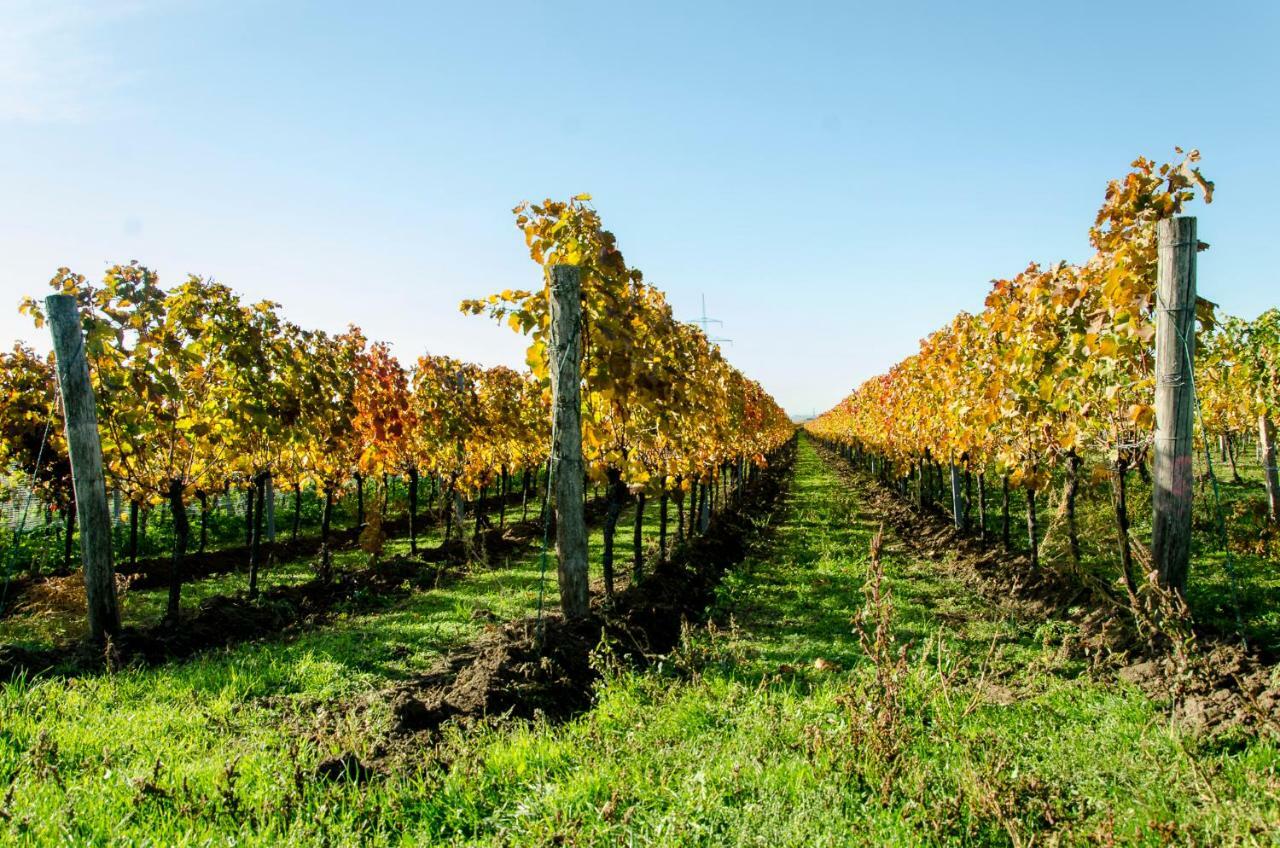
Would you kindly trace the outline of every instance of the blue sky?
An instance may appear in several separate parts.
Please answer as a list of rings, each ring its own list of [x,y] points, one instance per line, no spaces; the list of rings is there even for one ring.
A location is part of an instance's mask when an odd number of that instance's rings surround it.
[[[680,317],[696,318],[702,293],[733,344],[725,353],[793,412],[820,410],[915,348],[918,339],[962,309],[979,309],[991,278],[1015,274],[1028,262],[1087,257],[1087,231],[1107,180],[1124,172],[1133,156],[1171,157],[1174,145],[1201,148],[1205,173],[1219,185],[1215,204],[1194,210],[1212,250],[1201,256],[1200,292],[1246,318],[1280,301],[1280,219],[1272,171],[1280,144],[1280,3],[519,3],[377,4],[160,0],[71,3],[0,0],[0,341],[46,342],[9,305],[37,293],[60,264],[97,276],[109,263],[137,258],[173,283],[190,272],[212,276],[255,298],[273,298],[296,323],[334,329],[354,321],[408,360],[425,351],[518,365],[524,342],[504,327],[458,313],[457,301],[537,280],[509,211],[520,200],[590,192],[628,259],[667,292]]]

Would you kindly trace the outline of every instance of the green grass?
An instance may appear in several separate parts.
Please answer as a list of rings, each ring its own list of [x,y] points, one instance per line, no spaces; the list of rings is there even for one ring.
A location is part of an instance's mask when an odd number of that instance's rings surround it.
[[[534,614],[543,582],[539,549],[471,569],[463,577],[430,591],[415,591],[370,613],[339,613],[335,622],[289,638],[248,644],[149,669],[132,669],[110,676],[14,681],[0,689],[0,801],[8,801],[0,804],[0,838],[41,844],[60,841],[136,843],[152,837],[157,844],[177,844],[247,828],[256,844],[278,844],[278,834],[266,820],[250,823],[240,820],[254,804],[259,810],[285,803],[296,774],[304,777],[304,795],[295,816],[275,811],[290,828],[316,815],[316,806],[333,802],[329,788],[311,777],[318,762],[347,750],[365,757],[390,715],[375,693],[425,670],[440,654],[477,636],[487,625],[483,610],[503,621]],[[337,791],[355,805],[346,825],[338,809],[315,820],[334,834],[355,832],[369,824],[361,793],[341,784]],[[244,576],[236,573],[195,582],[184,590],[191,602],[218,591],[243,589]],[[160,616],[163,589],[127,594],[126,611]],[[305,576],[311,566],[298,560],[264,574],[264,584]],[[552,559],[545,601],[548,610],[559,606]],[[21,637],[34,622],[18,615],[3,624]],[[657,505],[646,510],[648,542],[656,544]],[[363,554],[347,551],[338,564],[354,567]],[[439,530],[420,536],[421,544],[439,544]],[[598,552],[603,540],[598,527],[590,538],[591,549]],[[164,796],[147,788],[153,774],[165,788]],[[389,551],[407,550],[408,540],[392,540]],[[618,573],[627,574],[631,560],[622,558]],[[297,829],[298,844],[314,843]]]
[[[37,576],[58,573],[63,561],[65,526],[60,516],[44,520],[34,501],[31,516],[20,532],[0,520],[0,584],[8,577]],[[245,547],[245,490],[239,489],[233,493],[233,506],[228,508],[226,495],[210,496],[208,503],[206,551],[214,551]],[[171,552],[174,541],[172,516],[167,505],[146,505],[138,530],[138,558],[164,558]],[[305,488],[301,497],[299,517],[299,538],[319,540],[324,498],[313,488]],[[330,524],[336,532],[355,526],[358,514],[354,485],[349,483],[336,497]],[[280,539],[292,536],[294,503],[292,490],[277,490],[276,527]],[[391,477],[388,518],[403,519],[408,512],[408,483],[404,478]],[[129,540],[128,511],[124,508],[112,525],[113,554],[117,563],[128,559]],[[419,502],[420,521],[426,526],[439,514],[440,496],[428,497],[432,488],[426,480],[421,482]],[[192,549],[200,538],[200,503],[188,503]],[[518,504],[507,508],[508,520],[518,519],[521,512],[518,503],[520,488],[518,473],[511,478],[512,497]],[[366,483],[366,501],[371,505],[382,486],[371,480]],[[492,505],[498,496],[492,489],[485,493],[486,512],[496,518]],[[538,500],[536,494],[528,500],[531,513],[537,515]],[[12,495],[0,485],[0,503]],[[73,537],[73,552],[79,552],[78,532]]]
[[[1265,520],[1265,493],[1262,470],[1250,451],[1238,459],[1239,481],[1232,481],[1229,465],[1212,454],[1213,479],[1202,447],[1193,455],[1193,469],[1197,482],[1193,496],[1192,560],[1186,600],[1200,624],[1228,637],[1238,633],[1272,657],[1280,657],[1280,531]],[[1091,455],[1080,480],[1077,504],[1082,569],[1106,583],[1118,584],[1121,577],[1116,526],[1109,479],[1105,476],[1106,458]],[[1058,513],[1065,479],[1061,465],[1042,469],[1049,473],[1049,482],[1038,497],[1038,538],[1043,561],[1068,562],[1068,543],[1065,518]],[[1135,469],[1127,475],[1127,495],[1132,537],[1147,546],[1151,537],[1151,486]],[[1026,491],[1015,487],[1010,490],[1010,542],[1015,551],[1030,549],[1026,526]],[[1001,495],[999,479],[989,467],[985,524],[991,539],[998,539],[1001,531]],[[934,492],[930,496],[932,505],[950,515],[949,492]],[[978,522],[976,505],[971,505],[970,522]],[[977,502],[977,485],[974,481],[970,501]]]
[[[679,650],[646,673],[608,669],[594,710],[568,723],[448,729],[439,745],[401,753],[367,783],[317,781],[311,774],[320,760],[346,750],[368,759],[391,718],[378,690],[420,670],[435,656],[483,628],[470,612],[482,607],[505,617],[525,614],[536,601],[537,556],[468,577],[439,591],[417,592],[379,612],[352,616],[289,641],[248,645],[160,668],[78,680],[54,678],[9,684],[0,695],[0,837],[19,843],[171,844],[792,845],[1124,843],[1151,844],[1272,844],[1280,823],[1280,753],[1272,741],[1237,737],[1196,737],[1175,731],[1161,707],[1127,686],[1091,680],[1053,649],[1058,622],[1019,622],[935,563],[919,561],[895,538],[886,539],[885,569],[893,600],[894,645],[908,644],[906,667],[886,691],[858,645],[851,620],[861,607],[873,518],[860,512],[858,500],[802,439],[794,484],[769,536],[721,585],[712,628],[692,634]]]
[[[83,635],[87,627],[82,603],[76,603],[72,609],[55,605],[37,605],[33,610],[15,613],[0,619],[0,644],[15,644],[30,648],[49,647]],[[182,611],[185,616],[193,615],[202,603],[214,596],[243,594],[248,588],[248,555],[240,570],[193,579],[184,583],[182,591]],[[125,626],[145,627],[160,622],[166,610],[168,589],[165,585],[141,589],[127,589],[120,594],[121,616]],[[303,557],[290,560],[265,564],[259,573],[259,587],[264,590],[274,586],[297,585],[317,576],[312,557]],[[426,550],[436,547],[443,541],[444,527],[433,524],[423,515],[424,528],[417,533],[419,549]],[[367,562],[367,556],[358,550],[344,550],[334,553],[334,569],[353,569],[363,567]],[[409,555],[410,545],[408,536],[388,539],[384,552],[384,557]],[[522,519],[522,511],[519,503],[505,507],[506,521],[511,524]],[[656,507],[652,512],[645,510],[651,524],[656,524]],[[486,513],[496,525],[498,514],[491,509]],[[468,519],[465,530],[469,537],[474,525]],[[530,504],[529,515],[537,515],[537,506]]]

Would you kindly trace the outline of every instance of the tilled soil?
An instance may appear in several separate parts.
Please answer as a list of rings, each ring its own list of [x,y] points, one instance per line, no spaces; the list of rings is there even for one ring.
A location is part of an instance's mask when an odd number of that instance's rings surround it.
[[[790,444],[744,493],[739,504],[714,518],[707,533],[681,548],[676,557],[657,566],[651,575],[619,592],[611,601],[596,591],[588,618],[569,621],[558,613],[511,622],[490,629],[468,645],[443,658],[421,676],[374,695],[375,699],[390,703],[394,721],[388,737],[376,746],[376,757],[386,758],[430,744],[444,723],[542,718],[559,722],[591,707],[601,654],[611,662],[643,667],[677,647],[684,627],[702,622],[723,573],[744,558],[784,496],[794,457],[794,446]],[[324,775],[350,772],[329,766]],[[365,703],[345,707],[359,711],[371,708]]]

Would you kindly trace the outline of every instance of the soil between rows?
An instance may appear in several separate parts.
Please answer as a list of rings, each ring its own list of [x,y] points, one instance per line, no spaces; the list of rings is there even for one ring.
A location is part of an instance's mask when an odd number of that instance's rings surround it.
[[[248,544],[205,550],[192,550],[184,557],[182,566],[184,583],[247,569],[250,553]],[[53,575],[44,576],[22,575],[8,580],[8,601],[0,609],[0,619],[20,613],[33,603],[37,603],[44,588],[56,595],[62,583],[79,580],[79,575]],[[168,585],[171,562],[171,555],[141,557],[132,563],[122,559],[113,566],[118,579],[123,579],[128,588],[134,590],[160,588]],[[270,555],[278,562],[319,555],[322,545],[318,535],[276,540],[270,547]],[[361,527],[331,529],[328,545],[331,551],[350,549],[358,546]],[[383,521],[382,528],[389,538],[407,537],[409,533],[408,515],[400,515]],[[424,533],[443,526],[438,510],[429,506],[418,518],[418,533]],[[457,553],[462,546],[456,543],[447,550],[436,549],[420,552],[419,558],[429,561],[442,561]],[[511,492],[502,507],[506,510],[520,503],[520,492]],[[494,510],[496,497],[485,501],[486,510]],[[537,513],[539,505],[531,499],[529,505],[530,511]],[[526,522],[512,522],[514,527]],[[593,501],[592,508],[600,509]]]
[[[491,629],[466,646],[441,659],[422,676],[374,694],[372,699],[390,703],[394,722],[389,734],[374,747],[375,765],[363,764],[350,752],[322,763],[317,772],[321,777],[362,779],[401,754],[429,745],[445,723],[541,718],[562,722],[591,708],[601,659],[642,668],[676,648],[684,628],[704,621],[722,575],[743,558],[768,530],[769,520],[784,498],[794,462],[794,441],[747,488],[738,504],[714,517],[706,534],[681,547],[674,558],[658,565],[650,576],[623,589],[610,601],[595,586],[589,617],[569,621],[558,613],[509,622]],[[368,699],[348,707],[358,712],[371,708]]]
[[[175,628],[164,623],[142,628],[127,628],[102,652],[79,640],[47,649],[32,650],[16,646],[0,646],[0,682],[20,675],[34,676],[53,671],[69,674],[92,674],[132,665],[148,666],[193,655],[202,651],[292,633],[321,624],[339,609],[350,611],[379,607],[414,590],[437,588],[465,575],[468,568],[486,567],[541,540],[541,521],[530,520],[483,532],[475,545],[476,563],[464,564],[470,543],[454,539],[450,544],[421,551],[416,557],[395,557],[360,569],[337,572],[329,581],[318,576],[301,584],[271,587],[252,600],[244,594],[214,596],[202,602],[195,614],[181,620]]]
[[[1154,633],[1140,626],[1126,599],[1095,579],[1046,562],[1034,567],[1026,554],[1004,551],[998,542],[985,542],[956,530],[949,517],[934,509],[919,510],[869,474],[857,469],[830,447],[815,441],[814,446],[831,467],[857,492],[871,512],[882,518],[915,553],[929,558],[959,575],[997,608],[1007,609],[1025,620],[1063,619],[1075,624],[1075,632],[1064,639],[1062,650],[1088,660],[1094,675],[1133,684],[1154,700],[1169,702],[1175,716],[1190,727],[1212,732],[1234,728],[1280,734],[1280,663],[1256,650],[1244,646],[1238,638],[1192,625],[1192,638],[1183,652],[1172,650],[1177,633]]]

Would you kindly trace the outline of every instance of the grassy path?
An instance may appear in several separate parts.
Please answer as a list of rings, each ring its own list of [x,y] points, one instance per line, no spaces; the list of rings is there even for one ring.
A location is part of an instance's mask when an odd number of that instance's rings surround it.
[[[184,664],[84,681],[49,680],[7,686],[0,695],[0,840],[20,842],[235,844],[724,845],[1015,844],[1115,842],[1146,844],[1270,844],[1280,825],[1280,755],[1271,742],[1238,738],[1199,739],[1172,732],[1162,711],[1134,689],[1091,681],[1057,652],[1059,623],[1016,621],[936,563],[915,559],[897,539],[887,539],[883,562],[892,599],[892,635],[879,671],[859,646],[851,620],[863,606],[869,542],[878,522],[861,511],[857,492],[802,439],[793,485],[766,541],[722,582],[713,627],[692,633],[679,650],[646,672],[608,670],[593,711],[568,724],[451,728],[434,748],[401,752],[397,766],[360,783],[314,779],[317,762],[344,749],[364,756],[388,717],[366,694],[483,626],[470,615],[480,605],[511,617],[529,605],[533,563],[515,565],[283,643],[246,646]],[[892,660],[908,644],[902,666]]]
[[[420,673],[444,653],[478,636],[491,622],[523,618],[536,612],[542,581],[539,545],[487,568],[480,566],[439,588],[413,591],[403,598],[358,598],[360,611],[338,612],[333,622],[284,637],[266,638],[155,667],[71,679],[55,676],[0,684],[0,843],[202,844],[228,833],[254,844],[314,844],[322,832],[344,845],[370,825],[366,786],[314,781],[316,764],[347,750],[365,758],[392,717],[375,696],[382,688]],[[219,575],[185,588],[189,598],[237,588],[244,575]],[[266,581],[309,578],[312,564],[301,559],[275,568]],[[625,511],[626,535],[618,533],[620,587],[631,571],[630,518]],[[390,794],[411,797],[419,784],[415,775],[405,773],[386,782]],[[656,555],[658,504],[646,508],[647,557]],[[559,607],[552,558],[545,601],[549,611]],[[603,542],[598,522],[589,528],[593,569]],[[8,635],[32,636],[18,627],[28,617],[16,616],[3,622]],[[137,604],[153,603],[163,590],[147,590],[132,597]],[[347,551],[336,564],[355,567],[361,553]],[[390,552],[407,553],[407,539],[388,542]],[[439,530],[420,535],[421,544],[439,544]],[[33,627],[37,640],[53,628]]]
[[[933,563],[914,559],[892,538],[886,544],[887,583],[893,593],[895,637],[911,644],[896,696],[899,744],[895,753],[878,744],[886,698],[850,624],[860,607],[874,517],[860,512],[856,493],[802,440],[793,486],[770,542],[725,579],[717,608],[718,628],[695,636],[657,672],[616,674],[601,688],[597,709],[570,725],[458,736],[445,754],[451,768],[433,773],[427,817],[411,826],[419,839],[474,844],[727,845],[1033,844],[1119,841],[1143,844],[1269,844],[1280,818],[1280,757],[1271,743],[1186,738],[1172,734],[1160,710],[1136,691],[1091,682],[1052,648],[1055,623],[1018,623]]]

